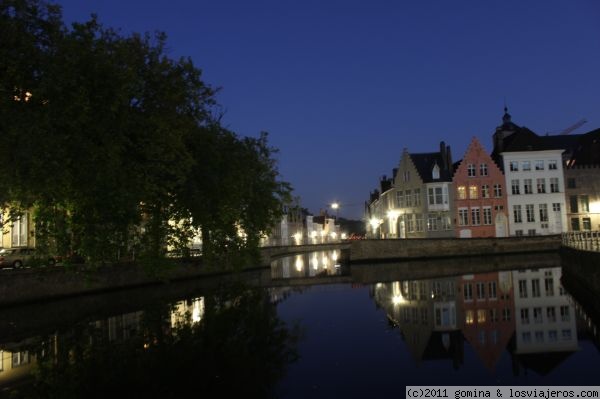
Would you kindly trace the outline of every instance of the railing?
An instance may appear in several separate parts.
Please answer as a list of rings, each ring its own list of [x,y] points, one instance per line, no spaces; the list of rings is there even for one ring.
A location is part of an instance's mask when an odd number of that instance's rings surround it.
[[[570,232],[562,234],[562,242],[563,246],[565,246],[577,249],[591,251],[595,251],[600,252],[600,231],[581,231],[579,232]]]

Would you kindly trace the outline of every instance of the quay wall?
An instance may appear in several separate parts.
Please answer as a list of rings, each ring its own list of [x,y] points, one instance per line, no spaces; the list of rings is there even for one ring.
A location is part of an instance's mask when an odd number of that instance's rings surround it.
[[[357,263],[381,260],[404,259],[426,259],[456,257],[524,253],[551,251],[558,251],[561,246],[561,235],[551,235],[549,236],[531,236],[496,238],[478,238],[462,239],[458,238],[412,239],[357,240],[352,242],[350,248],[350,263]]]

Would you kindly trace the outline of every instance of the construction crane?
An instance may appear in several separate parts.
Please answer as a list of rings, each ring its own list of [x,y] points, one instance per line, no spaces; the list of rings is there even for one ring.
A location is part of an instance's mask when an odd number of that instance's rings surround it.
[[[587,120],[586,119],[582,119],[580,120],[571,126],[563,130],[558,134],[562,135],[567,135],[581,126],[587,122]]]

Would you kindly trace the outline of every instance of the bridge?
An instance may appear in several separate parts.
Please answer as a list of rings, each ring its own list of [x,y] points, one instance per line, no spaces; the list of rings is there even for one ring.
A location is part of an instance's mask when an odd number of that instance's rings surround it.
[[[282,257],[290,256],[298,254],[314,252],[334,250],[349,250],[351,243],[349,242],[338,242],[336,243],[327,243],[317,244],[297,245],[277,246],[261,247],[260,249],[262,266],[270,266],[271,262],[272,261]]]

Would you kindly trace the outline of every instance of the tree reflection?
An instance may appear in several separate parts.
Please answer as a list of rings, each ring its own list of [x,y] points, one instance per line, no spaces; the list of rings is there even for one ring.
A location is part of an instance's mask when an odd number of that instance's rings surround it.
[[[56,336],[55,342],[38,351],[38,363],[31,395],[23,393],[23,397],[58,398],[87,398],[113,396],[179,397],[193,395],[206,397],[240,395],[247,397],[272,397],[274,384],[285,374],[286,366],[297,359],[296,346],[299,335],[297,327],[288,327],[279,318],[267,291],[261,290],[229,287],[217,293],[203,298],[203,313],[200,319],[189,310],[179,314],[176,306],[160,305],[131,317],[128,322],[118,324],[120,333],[116,334],[114,324],[104,325],[100,322],[88,323],[77,326],[67,335]]]

